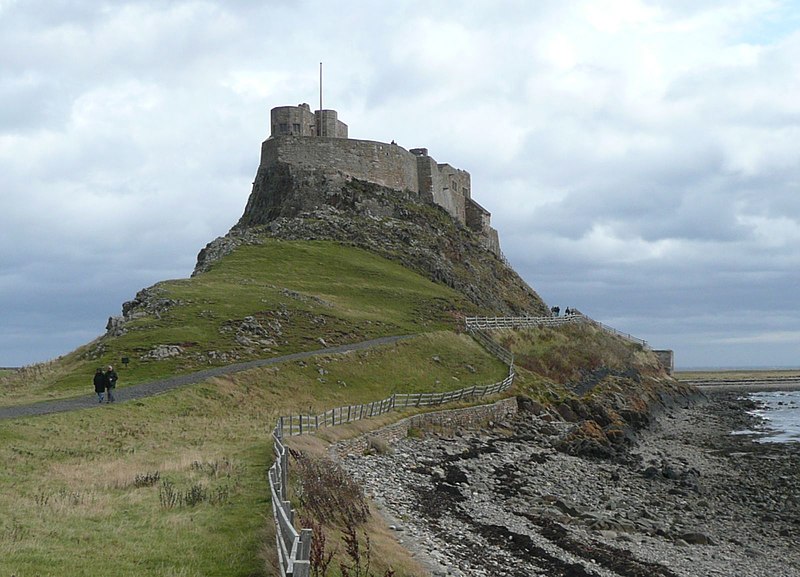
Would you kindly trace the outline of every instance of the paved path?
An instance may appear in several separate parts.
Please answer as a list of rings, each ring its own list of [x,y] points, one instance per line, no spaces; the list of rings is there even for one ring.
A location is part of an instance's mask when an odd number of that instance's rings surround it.
[[[316,350],[296,353],[270,358],[217,367],[162,380],[144,383],[114,390],[121,403],[155,395],[187,385],[197,383],[213,377],[230,374],[259,367],[321,355],[341,353],[394,343],[417,335],[404,335],[379,338],[361,342]],[[32,404],[6,407],[0,407],[0,420],[57,413],[89,408],[98,405],[97,396],[93,393],[84,396],[41,402]]]

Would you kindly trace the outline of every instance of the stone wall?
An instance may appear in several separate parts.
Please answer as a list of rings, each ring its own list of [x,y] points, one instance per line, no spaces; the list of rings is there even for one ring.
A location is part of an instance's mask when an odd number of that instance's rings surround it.
[[[470,173],[445,164],[439,164],[422,149],[415,149],[416,155],[397,145],[365,140],[319,137],[312,138],[284,135],[270,138],[262,143],[260,171],[274,169],[279,163],[310,172],[322,170],[334,172],[397,190],[407,190],[419,194],[422,199],[439,205],[458,221],[487,238],[486,247],[496,253],[500,252],[496,232],[489,225],[491,214],[470,198]]]
[[[674,352],[671,350],[654,350],[653,352],[655,353],[661,366],[665,369],[668,374],[672,374],[674,369]]]
[[[261,169],[270,168],[279,162],[308,171],[327,170],[344,173],[355,178],[395,189],[419,192],[419,183],[417,173],[416,158],[400,146],[371,141],[322,137],[311,138],[287,136],[280,136],[269,139],[262,144]]]
[[[426,426],[441,426],[447,428],[474,428],[489,420],[498,421],[513,417],[517,412],[518,408],[516,396],[487,405],[425,413],[406,418],[387,426],[335,444],[329,449],[331,453],[341,458],[348,454],[363,454],[369,447],[371,439],[378,438],[390,445],[408,436],[409,429],[422,428]]]
[[[340,138],[344,139],[348,138],[348,128],[346,124],[338,120],[338,111],[325,109],[316,111],[317,127],[317,136],[326,137]]]
[[[271,129],[270,134],[273,136],[284,135],[307,136],[315,136],[317,131],[315,114],[311,112],[309,105],[304,104],[297,106],[286,106],[273,108],[270,115],[271,123]]]

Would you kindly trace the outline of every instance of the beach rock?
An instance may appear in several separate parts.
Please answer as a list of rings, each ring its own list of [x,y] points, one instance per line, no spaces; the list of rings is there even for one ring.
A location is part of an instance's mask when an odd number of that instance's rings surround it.
[[[800,515],[800,447],[757,445],[754,441],[727,435],[733,423],[749,419],[736,403],[710,403],[673,412],[637,435],[635,445],[623,444],[624,458],[604,459],[554,448],[608,439],[600,423],[545,422],[546,408],[540,417],[522,410],[504,432],[462,430],[462,436],[404,439],[395,444],[395,453],[364,458],[358,454],[346,459],[345,466],[395,518],[404,519],[403,543],[419,556],[429,555],[440,567],[450,567],[450,575],[496,575],[500,572],[530,576],[561,575],[619,577],[691,577],[719,575],[740,575],[750,577],[795,577],[800,574],[800,551],[796,546]],[[526,401],[517,399],[521,406],[533,406]],[[703,481],[702,493],[693,489]]]

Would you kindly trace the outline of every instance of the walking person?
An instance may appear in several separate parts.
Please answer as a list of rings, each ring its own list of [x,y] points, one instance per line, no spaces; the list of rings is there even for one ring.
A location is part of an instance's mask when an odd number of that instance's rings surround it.
[[[115,400],[113,393],[118,377],[117,373],[113,369],[112,365],[109,365],[104,375],[105,386],[107,393],[107,402],[110,403],[114,402]]]
[[[101,403],[103,402],[106,385],[106,380],[102,370],[103,369],[98,367],[94,376],[93,380],[94,388],[99,400],[98,402]]]

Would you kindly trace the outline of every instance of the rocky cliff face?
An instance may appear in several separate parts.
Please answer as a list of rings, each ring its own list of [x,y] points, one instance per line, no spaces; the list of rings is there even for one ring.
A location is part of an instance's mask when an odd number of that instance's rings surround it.
[[[384,257],[397,261],[436,282],[442,283],[464,294],[487,314],[510,315],[524,314],[549,315],[549,309],[537,294],[501,259],[485,248],[478,235],[452,218],[444,209],[422,199],[416,193],[391,189],[321,170],[303,170],[279,164],[275,169],[260,172],[242,217],[228,234],[215,240],[200,252],[194,274],[207,270],[214,261],[241,244],[255,244],[268,237],[291,240],[327,240],[345,243],[372,251]]]

